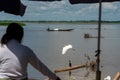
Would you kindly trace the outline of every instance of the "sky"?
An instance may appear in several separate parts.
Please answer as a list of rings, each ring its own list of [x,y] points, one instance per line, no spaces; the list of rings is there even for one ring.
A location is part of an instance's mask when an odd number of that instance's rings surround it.
[[[17,16],[15,15],[2,12],[0,12],[0,20],[18,20],[22,21],[20,20],[27,21],[25,20],[32,21],[52,21],[50,20],[55,21],[70,21],[87,20],[98,20],[98,16],[99,10],[98,10],[99,5],[98,3],[94,4],[70,4],[69,0],[56,1],[52,2],[33,1],[23,0],[21,0],[22,3],[27,6],[24,16],[20,17],[22,16]],[[111,21],[120,21],[120,2],[114,2],[110,3],[102,3],[102,20]]]

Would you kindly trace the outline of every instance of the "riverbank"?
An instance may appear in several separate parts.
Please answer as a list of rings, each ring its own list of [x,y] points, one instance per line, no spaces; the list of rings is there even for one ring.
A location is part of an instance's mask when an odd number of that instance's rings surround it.
[[[5,21],[0,21],[0,25],[5,26],[12,22],[16,22],[23,26],[25,26],[25,24],[26,22],[29,23],[58,23],[71,24],[98,24],[98,21],[92,20],[88,21],[11,21],[3,20]],[[120,21],[101,21],[102,24],[120,24]]]
[[[71,24],[98,24],[98,21],[91,20],[89,21],[19,21],[21,22],[34,23],[53,23],[51,24],[55,23],[54,24],[58,23]],[[102,24],[120,24],[120,21],[101,21]]]
[[[20,21],[0,21],[0,26],[6,26],[13,22],[20,24],[21,26],[25,26],[25,23]]]

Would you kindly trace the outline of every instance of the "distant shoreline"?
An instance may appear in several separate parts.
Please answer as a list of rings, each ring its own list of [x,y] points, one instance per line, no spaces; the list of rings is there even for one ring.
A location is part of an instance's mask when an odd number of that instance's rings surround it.
[[[20,21],[6,20],[2,20],[4,21],[0,21],[0,26],[3,25],[1,26],[5,26],[12,22],[14,22],[18,23],[23,26],[27,25],[25,24],[26,22],[30,23],[28,22],[33,23],[63,23],[76,24],[98,24],[98,21],[93,20],[87,21]],[[101,21],[102,24],[120,24],[120,21]]]
[[[0,21],[0,26],[6,26],[13,22],[20,24],[21,26],[25,26],[26,24],[24,22],[18,21]]]

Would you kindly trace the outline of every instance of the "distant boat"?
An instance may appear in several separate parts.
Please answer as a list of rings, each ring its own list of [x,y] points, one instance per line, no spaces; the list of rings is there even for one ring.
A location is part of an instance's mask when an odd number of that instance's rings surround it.
[[[45,30],[50,31],[71,31],[75,29],[60,29],[56,28],[52,29],[48,28]]]
[[[89,38],[98,38],[98,36],[93,36],[90,34],[89,33],[85,33],[84,35],[84,39],[85,37],[86,39]],[[104,38],[102,35],[100,38]]]

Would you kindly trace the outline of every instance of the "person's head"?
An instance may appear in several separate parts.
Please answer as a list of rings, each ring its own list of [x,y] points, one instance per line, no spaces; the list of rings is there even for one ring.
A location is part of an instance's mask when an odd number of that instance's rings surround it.
[[[7,44],[8,41],[12,39],[14,39],[21,43],[21,41],[23,37],[24,33],[22,25],[21,27],[18,23],[10,23],[7,28],[6,31],[6,32],[3,36],[1,40],[1,43],[2,45]]]

